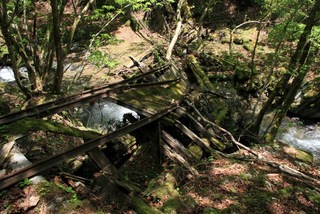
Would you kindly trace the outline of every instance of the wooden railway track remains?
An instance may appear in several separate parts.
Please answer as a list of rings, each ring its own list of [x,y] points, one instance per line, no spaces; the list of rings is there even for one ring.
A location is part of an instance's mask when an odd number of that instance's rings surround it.
[[[151,70],[138,76],[127,79],[114,84],[110,84],[92,88],[92,89],[84,91],[80,93],[52,101],[30,108],[16,112],[10,113],[6,115],[0,116],[0,125],[9,123],[28,117],[37,117],[39,118],[51,115],[55,113],[93,101],[99,99],[106,98],[110,93],[114,93],[118,92],[122,90],[127,90],[133,88],[145,87],[155,85],[167,84],[169,83],[178,81],[178,79],[171,80],[152,83],[134,84],[128,84],[161,71],[165,71],[169,69],[169,64],[165,65]]]
[[[141,74],[131,78],[112,84],[95,87],[77,94],[62,98],[30,108],[5,115],[0,117],[0,125],[8,124],[28,117],[42,118],[83,104],[95,101],[99,99],[107,98],[112,94],[118,93],[127,90],[167,84],[178,82],[181,78],[175,78],[175,79],[142,83],[136,83],[135,81],[148,77],[158,72],[168,71],[171,65],[167,64],[154,69],[145,71]],[[139,112],[143,114],[146,118],[108,134],[87,142],[75,148],[66,151],[35,163],[27,167],[22,168],[0,178],[0,190],[27,178],[33,176],[62,162],[79,154],[88,152],[91,158],[103,169],[101,162],[101,160],[98,160],[93,156],[98,155],[108,162],[108,159],[95,147],[97,147],[128,133],[140,128],[164,116],[177,108],[176,102],[167,108],[154,114],[151,114],[140,109]],[[124,101],[119,101],[123,103]]]
[[[69,150],[57,155],[53,156],[41,161],[35,163],[29,166],[7,175],[0,178],[0,190],[18,182],[26,178],[37,174],[44,170],[48,169],[70,158],[75,156],[89,151],[114,139],[131,132],[153,122],[171,112],[177,108],[176,103],[165,110],[151,116],[145,118],[132,124],[119,129],[109,134],[103,136],[97,139],[89,141],[75,148]]]

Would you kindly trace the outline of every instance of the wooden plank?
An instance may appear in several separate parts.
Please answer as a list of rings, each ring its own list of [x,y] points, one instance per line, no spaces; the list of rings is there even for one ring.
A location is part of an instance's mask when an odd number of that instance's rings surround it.
[[[181,165],[185,167],[188,171],[190,171],[192,175],[199,175],[198,171],[192,166],[188,163],[188,161],[184,159],[181,155],[178,154],[170,148],[167,144],[163,144],[163,148],[165,153],[172,161],[176,162]]]
[[[203,149],[208,152],[212,152],[213,150],[212,148],[192,131],[189,129],[179,121],[177,120],[175,120],[175,126],[179,129],[192,140],[199,146]]]
[[[161,132],[162,134],[162,139],[168,143],[173,149],[175,152],[181,154],[181,156],[188,158],[190,160],[194,161],[196,158],[176,139],[174,138],[168,133],[162,130]]]
[[[88,90],[82,92],[77,94],[62,98],[52,101],[30,108],[0,116],[0,125],[10,123],[22,119],[26,117],[43,117],[48,116],[66,109],[71,109],[69,108],[75,107],[84,103],[88,103],[95,100],[104,98],[108,96],[111,92],[122,91],[131,87],[128,83],[135,81],[152,74],[160,70],[167,69],[169,65],[165,65],[158,68],[152,70],[143,74],[113,84],[105,85]],[[149,85],[136,85],[131,88],[145,87]]]
[[[95,148],[87,152],[89,156],[98,166],[101,169],[106,173],[115,177],[119,177],[119,173],[117,169],[112,163],[104,154],[99,148]]]

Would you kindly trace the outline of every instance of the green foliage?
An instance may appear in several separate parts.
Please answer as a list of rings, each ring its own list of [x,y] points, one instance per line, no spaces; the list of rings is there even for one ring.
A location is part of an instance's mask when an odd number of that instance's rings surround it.
[[[73,188],[69,186],[65,186],[61,184],[56,183],[58,184],[56,184],[57,186],[58,187],[66,192],[66,193],[70,193],[71,195],[71,199],[70,197],[69,203],[77,203],[79,200],[77,195],[75,191],[74,189],[73,191]]]
[[[23,181],[19,182],[18,186],[21,188],[31,185],[33,183],[27,178],[26,177]]]
[[[290,22],[285,30],[286,24],[287,23],[280,23],[276,25],[271,28],[268,34],[268,41],[272,43],[270,44],[276,44],[280,42],[284,39],[288,41],[296,41],[299,37],[301,33],[302,33],[305,26],[306,25],[296,22]]]
[[[0,49],[0,57],[1,59],[4,55],[8,54],[8,51],[7,46],[1,46]]]
[[[266,10],[272,17],[283,18],[287,18],[291,13],[295,11],[299,8],[299,12],[297,18],[302,18],[306,16],[306,11],[312,3],[312,1],[310,0],[283,0],[279,1],[269,0],[263,0],[262,6],[263,4],[263,6]]]
[[[222,67],[222,69],[226,71],[230,71],[230,70],[235,72],[235,77],[239,80],[245,80],[249,78],[251,71],[251,69],[249,68],[246,56],[243,55],[239,53],[235,53],[231,55],[227,54],[223,54],[221,61],[223,62]]]
[[[43,196],[49,193],[51,190],[53,186],[53,183],[51,182],[46,182],[42,184],[38,190],[41,196]]]
[[[102,21],[110,19],[113,15],[111,12],[115,11],[116,8],[114,6],[108,5],[104,5],[100,8],[98,8],[93,11],[87,18],[89,20],[97,20]]]
[[[88,57],[88,61],[95,65],[97,67],[108,66],[106,67],[114,68],[116,65],[117,64],[116,61],[110,59],[109,55],[99,50],[93,50]]]
[[[88,61],[95,65],[97,67],[106,66],[112,68],[113,68],[117,65],[116,61],[112,60],[109,55],[99,50],[99,47],[101,47],[108,44],[113,45],[114,45],[124,41],[123,40],[119,40],[114,36],[107,33],[102,33],[97,36],[93,36],[92,41],[92,45],[90,54],[88,57]]]
[[[309,38],[311,42],[314,47],[319,49],[320,47],[320,27],[318,26],[314,26],[312,30],[310,38]]]

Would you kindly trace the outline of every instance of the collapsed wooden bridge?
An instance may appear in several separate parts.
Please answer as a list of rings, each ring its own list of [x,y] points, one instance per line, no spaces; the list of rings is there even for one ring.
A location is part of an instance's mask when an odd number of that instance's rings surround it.
[[[55,100],[50,102],[17,112],[6,115],[0,117],[0,125],[6,125],[27,118],[40,118],[47,117],[59,112],[102,99],[107,99],[140,113],[144,118],[121,128],[115,131],[91,140],[87,141],[81,145],[74,148],[40,161],[1,177],[0,178],[0,189],[8,187],[26,178],[31,177],[39,173],[73,157],[80,154],[87,153],[92,160],[103,170],[102,177],[111,194],[117,194],[124,199],[128,197],[125,193],[121,192],[119,186],[132,192],[133,190],[124,180],[117,169],[105,154],[100,151],[98,147],[131,132],[153,124],[153,148],[155,157],[159,154],[159,150],[163,150],[167,157],[176,162],[182,165],[193,175],[198,175],[197,171],[192,165],[195,159],[194,155],[187,150],[185,146],[176,139],[167,131],[165,127],[175,128],[192,142],[198,145],[204,152],[211,153],[217,151],[213,149],[223,150],[226,147],[216,139],[212,130],[204,120],[199,119],[201,115],[192,114],[179,105],[184,101],[187,90],[187,85],[186,78],[181,76],[182,72],[177,70],[177,67],[171,64],[167,64],[153,69],[148,70],[138,65],[143,74],[122,81],[117,83],[96,87],[71,96]],[[186,118],[189,122],[193,124],[193,131],[179,119]]]

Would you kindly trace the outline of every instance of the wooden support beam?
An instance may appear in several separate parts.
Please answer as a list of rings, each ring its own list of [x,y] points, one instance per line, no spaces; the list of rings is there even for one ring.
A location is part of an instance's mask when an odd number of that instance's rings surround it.
[[[119,173],[117,169],[112,163],[104,154],[99,148],[95,148],[91,150],[87,152],[87,153],[92,160],[97,164],[99,168],[109,175],[111,175],[118,178],[119,177]]]
[[[184,108],[180,107],[174,112],[176,113],[180,116],[186,116],[193,125],[197,131],[198,131],[204,136],[212,143],[214,147],[221,151],[223,151],[226,147],[226,145],[225,145],[220,141],[211,133],[198,121],[201,121],[197,119],[189,113]]]
[[[165,155],[173,161],[176,162],[181,165],[185,167],[191,174],[196,176],[199,175],[198,171],[192,166],[188,163],[188,161],[183,158],[183,157],[173,150],[166,144],[163,144],[163,147]]]
[[[194,162],[196,159],[193,154],[188,151],[178,140],[174,138],[168,133],[162,130],[161,132],[162,134],[162,139],[169,145],[170,145],[175,152],[181,154],[181,156],[182,156]]]
[[[199,137],[192,131],[180,122],[181,121],[175,120],[175,126],[179,129],[187,136],[192,140],[199,146],[203,149],[208,152],[212,152],[214,151],[207,142],[204,141]]]

